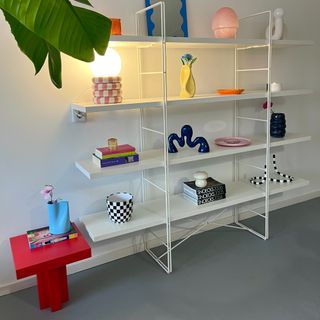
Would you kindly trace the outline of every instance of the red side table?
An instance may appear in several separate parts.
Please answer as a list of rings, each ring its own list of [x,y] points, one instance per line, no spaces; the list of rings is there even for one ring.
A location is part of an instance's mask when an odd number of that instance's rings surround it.
[[[11,249],[15,266],[17,280],[32,275],[37,275],[37,280],[38,294],[40,309],[51,307],[52,312],[61,309],[63,303],[69,300],[66,266],[67,264],[91,257],[91,249],[77,227],[78,237],[73,239],[68,240],[34,249],[29,248],[28,242],[26,234],[21,235],[10,238]]]

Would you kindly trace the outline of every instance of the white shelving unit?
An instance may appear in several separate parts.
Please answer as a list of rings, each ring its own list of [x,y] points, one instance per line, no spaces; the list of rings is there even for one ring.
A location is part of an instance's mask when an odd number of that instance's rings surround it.
[[[245,72],[266,72],[266,82],[270,89],[272,53],[273,48],[277,48],[314,45],[313,41],[295,40],[286,40],[270,41],[262,39],[240,39],[186,38],[166,37],[165,28],[165,5],[162,1],[156,4],[137,12],[137,36],[112,36],[109,45],[113,47],[133,48],[137,50],[138,61],[141,57],[141,50],[156,47],[161,49],[162,71],[158,72],[162,78],[162,96],[151,99],[144,99],[141,88],[139,99],[125,100],[120,104],[96,105],[91,103],[75,102],[71,105],[71,110],[74,120],[86,119],[88,114],[98,112],[111,112],[117,110],[137,109],[140,113],[140,162],[131,164],[102,168],[97,167],[91,160],[82,160],[75,163],[76,167],[89,179],[94,179],[121,174],[126,174],[134,172],[141,172],[142,190],[142,202],[134,204],[134,214],[131,221],[121,225],[117,225],[109,221],[105,211],[87,215],[80,218],[91,238],[95,242],[114,238],[137,232],[151,232],[165,246],[165,252],[158,257],[145,243],[145,249],[158,264],[169,274],[172,270],[172,251],[191,236],[199,231],[209,222],[214,222],[228,209],[233,208],[233,224],[227,226],[247,231],[265,240],[269,238],[269,200],[271,196],[305,186],[309,183],[305,179],[296,178],[294,182],[286,184],[267,183],[263,186],[253,186],[248,181],[244,182],[239,180],[239,155],[264,151],[267,168],[267,177],[269,177],[270,155],[271,149],[311,140],[310,136],[299,134],[287,133],[285,137],[280,139],[274,139],[269,136],[269,126],[271,112],[268,108],[263,119],[247,118],[239,115],[239,101],[246,100],[266,99],[270,104],[271,98],[297,96],[311,94],[312,90],[299,88],[272,93],[268,91],[253,91],[238,95],[229,95],[223,96],[213,93],[198,95],[191,99],[185,99],[167,96],[167,50],[171,48],[211,48],[215,50],[221,48],[227,48],[233,50],[235,59],[234,82],[236,88],[239,83],[239,74]],[[168,113],[171,108],[199,104],[207,104],[214,112],[215,104],[228,101],[234,103],[233,135],[239,135],[239,121],[248,120],[259,121],[265,123],[265,136],[253,136],[251,145],[239,148],[221,147],[213,145],[213,141],[208,141],[211,145],[210,152],[206,153],[199,153],[193,149],[183,149],[175,154],[168,154],[167,137]],[[170,167],[210,159],[213,160],[222,157],[231,157],[233,161],[233,181],[226,184],[227,194],[225,199],[204,205],[198,206],[187,200],[180,194],[171,194],[169,189]],[[261,199],[265,199],[264,213],[251,212],[263,218],[265,228],[263,234],[251,229],[239,221],[239,212],[238,205]],[[264,47],[267,51],[267,68],[245,69],[238,70],[238,53],[243,50],[250,50]],[[161,10],[161,37],[139,36],[139,16],[144,15],[148,9]],[[199,224],[187,235],[172,247],[171,240],[171,224],[196,217],[205,213],[211,213],[207,221]],[[162,119],[163,125],[161,131],[148,128],[145,124],[145,109],[159,108],[162,112]],[[155,150],[145,150],[145,144],[144,133],[150,131],[163,137],[163,148]],[[148,169],[163,168],[164,183],[161,185],[147,178]],[[148,200],[145,191],[148,185],[161,191],[164,195],[155,200]],[[161,226],[165,228],[165,236],[158,236],[150,229]],[[267,15],[271,24],[272,13],[268,11],[247,17],[248,18],[261,15]],[[139,64],[140,77],[145,74]]]

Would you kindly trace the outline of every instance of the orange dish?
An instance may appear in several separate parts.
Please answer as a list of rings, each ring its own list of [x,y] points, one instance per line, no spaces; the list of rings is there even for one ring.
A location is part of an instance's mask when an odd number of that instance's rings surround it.
[[[218,89],[217,92],[218,93],[221,95],[227,95],[240,94],[245,90],[243,89]]]

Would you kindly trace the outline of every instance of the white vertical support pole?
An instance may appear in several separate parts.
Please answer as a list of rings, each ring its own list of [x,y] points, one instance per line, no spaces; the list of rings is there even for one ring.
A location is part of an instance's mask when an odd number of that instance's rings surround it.
[[[152,256],[158,263],[168,273],[172,273],[172,263],[171,240],[171,227],[170,204],[169,175],[169,163],[168,146],[167,139],[168,135],[167,122],[167,66],[166,36],[165,17],[165,4],[162,0],[156,3],[139,11],[136,12],[136,17],[141,14],[145,13],[147,11],[156,7],[160,6],[161,18],[161,45],[162,67],[162,96],[163,130],[163,141],[164,171],[165,206],[166,224],[166,240],[167,250],[166,248],[167,263],[166,270],[162,261],[158,261],[154,255],[150,252]],[[138,18],[136,21],[136,29],[138,35],[140,30]],[[143,115],[141,120],[143,122]],[[142,133],[141,137],[143,137],[143,133]]]
[[[141,100],[143,96],[142,79],[141,73],[142,71],[141,52],[141,48],[137,48],[137,54],[138,76],[138,81],[139,99]],[[139,110],[140,115],[139,122],[140,127],[139,134],[140,146],[139,144],[140,150],[141,151],[143,151],[145,147],[145,140],[143,128],[144,124],[144,111],[141,107]],[[146,191],[145,176],[145,172],[146,171],[142,170],[141,175],[141,182],[142,200],[143,203],[146,199]],[[136,35],[139,36],[140,32],[140,28],[139,17],[140,16],[136,15]]]
[[[267,84],[268,82],[267,101],[267,111],[266,134],[266,175],[265,198],[265,239],[269,239],[269,218],[270,184],[270,145],[270,129],[271,107],[271,72],[272,50],[272,24],[273,22],[272,17],[272,13],[273,12],[269,11],[269,23],[268,46],[268,79]]]
[[[172,273],[172,262],[171,239],[171,221],[170,208],[169,171],[169,165],[168,144],[167,139],[168,135],[167,120],[168,122],[167,99],[167,61],[166,38],[166,25],[165,2],[160,1],[161,11],[161,42],[162,64],[162,84],[163,104],[162,108],[163,112],[163,130],[164,134],[163,138],[164,154],[165,193],[165,200],[166,222],[167,248],[167,263],[168,269],[167,273]]]
[[[233,130],[233,136],[237,136],[239,135],[239,131],[238,120],[239,122],[238,115],[238,101],[234,101],[234,109]],[[238,88],[239,83],[238,78],[238,71],[237,73],[238,65],[238,51],[236,47],[234,50],[234,88]],[[238,181],[239,179],[239,166],[238,159],[237,155],[234,155],[233,162],[233,181]],[[235,206],[233,210],[233,219],[234,223],[238,223],[239,221],[239,210],[238,206]]]

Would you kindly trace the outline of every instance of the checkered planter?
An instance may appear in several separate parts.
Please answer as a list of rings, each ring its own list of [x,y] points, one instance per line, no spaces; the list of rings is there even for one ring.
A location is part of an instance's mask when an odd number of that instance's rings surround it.
[[[120,223],[118,224],[124,223],[130,220],[133,209],[133,195],[129,193],[124,192],[120,192],[118,193],[112,194],[108,196],[106,200],[107,206],[107,210],[110,220],[114,222],[115,223]]]

